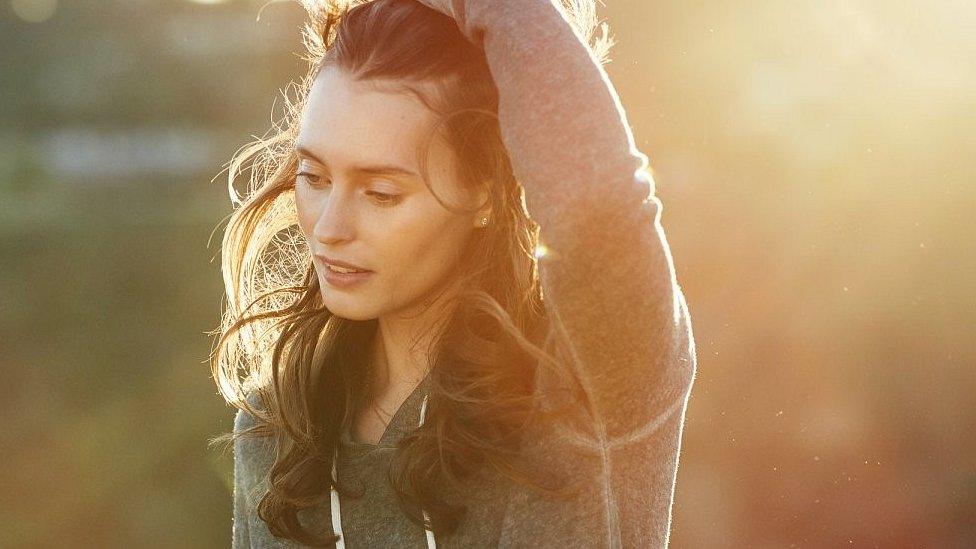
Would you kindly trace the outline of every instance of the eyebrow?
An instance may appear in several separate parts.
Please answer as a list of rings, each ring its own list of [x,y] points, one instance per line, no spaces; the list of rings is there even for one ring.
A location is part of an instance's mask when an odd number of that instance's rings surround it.
[[[358,166],[353,166],[352,171],[373,175],[399,175],[420,178],[420,176],[417,172],[397,165],[360,165]],[[327,167],[328,163],[324,161],[302,145],[295,146],[295,151],[302,157],[308,158]]]

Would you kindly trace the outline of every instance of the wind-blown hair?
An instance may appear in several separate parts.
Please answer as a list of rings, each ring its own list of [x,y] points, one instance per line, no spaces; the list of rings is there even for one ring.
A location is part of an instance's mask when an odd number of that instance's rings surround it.
[[[583,398],[578,382],[561,357],[559,339],[549,323],[537,265],[544,252],[539,229],[526,210],[522,187],[514,177],[498,124],[498,95],[482,49],[467,41],[451,18],[412,0],[303,0],[309,18],[302,31],[309,71],[299,83],[288,84],[297,97],[284,93],[286,114],[267,135],[244,146],[230,160],[227,184],[234,210],[223,233],[221,258],[226,300],[211,363],[212,375],[224,400],[255,418],[253,428],[214,437],[211,442],[229,444],[241,437],[273,437],[275,461],[268,471],[257,513],[274,535],[315,546],[330,546],[338,537],[317,538],[302,528],[296,512],[326,500],[333,485],[344,495],[348,491],[332,478],[330,466],[341,430],[351,424],[354,405],[365,390],[369,364],[365,357],[377,328],[377,320],[355,321],[334,316],[324,305],[308,247],[298,227],[294,192],[297,164],[294,146],[310,86],[322,67],[335,66],[358,80],[379,79],[400,84],[440,117],[435,129],[446,139],[458,162],[457,182],[466,188],[484,187],[489,193],[493,223],[474,232],[460,259],[457,305],[427,350],[430,390],[425,424],[399,441],[388,476],[409,518],[424,525],[421,507],[431,515],[427,526],[438,535],[453,533],[464,515],[464,482],[482,468],[562,498],[571,491],[545,486],[519,458],[520,437],[532,419],[569,417],[566,407],[542,411],[533,397],[540,367],[565,381],[576,399]],[[598,25],[592,0],[561,0],[568,20],[599,62],[605,64],[612,42],[604,22],[601,36],[594,35]],[[248,172],[248,190],[240,196],[234,182]],[[437,94],[424,94],[417,83],[434,83]],[[453,504],[448,494],[461,494]]]

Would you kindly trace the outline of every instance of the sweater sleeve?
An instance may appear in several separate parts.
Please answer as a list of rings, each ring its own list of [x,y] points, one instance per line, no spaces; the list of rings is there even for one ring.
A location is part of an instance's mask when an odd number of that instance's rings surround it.
[[[499,94],[499,118],[502,137],[512,163],[514,174],[523,186],[528,212],[541,227],[541,238],[549,253],[540,259],[540,276],[547,309],[557,332],[557,342],[564,347],[591,403],[597,445],[631,442],[655,430],[685,403],[695,376],[696,360],[689,313],[675,274],[672,258],[661,222],[662,203],[655,193],[646,155],[637,150],[619,98],[604,69],[571,26],[559,0],[453,0],[452,13],[466,37],[483,48]]]

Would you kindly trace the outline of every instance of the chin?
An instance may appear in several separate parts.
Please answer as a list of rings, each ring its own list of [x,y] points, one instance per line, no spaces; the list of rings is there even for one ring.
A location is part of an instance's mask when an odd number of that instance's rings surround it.
[[[338,301],[332,296],[327,296],[323,293],[323,302],[330,312],[334,315],[341,318],[353,321],[365,321],[374,319],[378,316],[367,309],[348,303],[341,303],[348,300],[343,299]]]

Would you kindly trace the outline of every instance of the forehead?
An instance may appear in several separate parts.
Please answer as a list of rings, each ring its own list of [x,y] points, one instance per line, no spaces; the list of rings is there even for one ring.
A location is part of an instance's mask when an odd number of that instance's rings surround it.
[[[411,93],[394,89],[390,82],[360,81],[333,67],[326,67],[318,74],[310,90],[302,117],[298,142],[335,167],[370,162],[398,162],[405,166],[416,167],[418,150],[426,141],[427,133],[435,119],[434,114]]]

